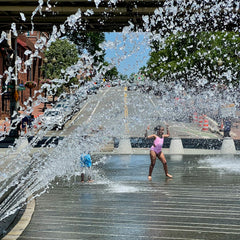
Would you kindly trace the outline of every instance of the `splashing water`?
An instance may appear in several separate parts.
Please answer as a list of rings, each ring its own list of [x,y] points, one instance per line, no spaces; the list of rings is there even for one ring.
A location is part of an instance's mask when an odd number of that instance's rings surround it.
[[[132,193],[142,191],[142,189],[136,187],[130,186],[124,184],[118,183],[110,183],[108,189],[109,192],[118,193]]]
[[[27,136],[17,139],[14,147],[10,148],[2,158],[0,165],[1,169],[0,176],[1,181],[0,198],[13,187],[14,188],[9,197],[1,204],[0,219],[4,218],[25,204],[25,200],[30,196],[36,197],[42,194],[56,177],[65,177],[70,178],[78,168],[79,156],[90,149],[94,152],[99,151],[105,143],[111,141],[113,137],[123,137],[125,133],[124,104],[120,102],[116,107],[114,103],[106,101],[105,112],[94,112],[95,106],[87,106],[93,114],[79,125],[69,136],[64,128],[59,136],[64,136],[57,145],[51,144],[47,147],[43,146],[33,153],[33,149],[37,141],[42,140],[47,133],[52,137],[56,133],[49,133],[50,126],[37,123],[40,119],[35,120],[37,128],[29,145],[27,142]],[[171,61],[163,54],[159,62],[149,63],[148,67],[154,70],[143,79],[134,81],[137,86],[135,94],[129,96],[127,104],[128,108],[135,106],[132,110],[132,114],[128,116],[130,130],[142,128],[154,119],[164,122],[169,121],[188,121],[187,117],[192,115],[193,111],[202,112],[208,112],[214,118],[221,105],[238,102],[238,98],[233,85],[223,91],[215,87],[204,88],[205,84],[212,78],[223,78],[232,83],[239,77],[236,73],[238,69],[230,64],[222,65],[216,65],[214,69],[204,69],[206,75],[202,75],[199,69],[205,67],[201,64],[190,68],[190,57],[193,51],[193,45],[189,44],[187,48],[180,49],[183,53],[173,51],[174,45],[170,46],[169,52],[173,52],[174,57]],[[210,49],[202,52],[199,46],[204,43],[201,38],[196,38],[201,31],[217,31],[215,29],[226,30],[230,24],[236,33],[240,31],[238,25],[239,5],[236,1],[170,1],[164,2],[162,7],[157,8],[153,16],[143,16],[144,25],[143,29],[139,29],[139,33],[146,33],[142,46],[135,42],[137,34],[132,32],[135,26],[132,22],[122,30],[123,41],[116,40],[101,44],[102,51],[108,48],[124,53],[116,56],[109,60],[113,66],[121,62],[138,51],[148,43],[158,42],[157,51],[163,51],[171,35],[179,36],[179,43],[186,41],[187,37],[200,40],[196,46],[199,50],[194,57],[199,57],[207,67],[209,63],[216,62],[220,55],[227,64],[229,56],[215,46],[213,57],[209,57]],[[97,52],[93,56],[85,53],[81,56],[87,61],[80,61],[65,70],[61,71],[63,77],[53,79],[53,84],[45,84],[40,90],[35,92],[33,97],[28,99],[25,103],[27,113],[32,112],[32,107],[48,100],[42,95],[47,88],[47,95],[54,95],[59,87],[68,82],[71,77],[76,77],[80,68],[85,71],[94,65],[93,59],[101,53]],[[58,30],[55,25],[48,40],[43,37],[36,43],[34,52],[26,50],[24,54],[30,58],[25,63],[26,68],[31,67],[34,58],[39,57],[39,52],[50,45],[58,39],[65,37],[66,28],[63,24]],[[208,158],[201,162],[219,170],[240,172],[237,159],[233,158],[226,164],[223,158]],[[75,86],[75,94],[86,95],[88,90],[96,82],[104,77],[108,67],[100,65],[94,67],[95,75],[90,81],[83,86],[79,85]],[[65,23],[68,27],[74,27],[83,16],[95,15],[92,9],[83,12],[79,9],[75,14],[68,17]],[[135,192],[140,190],[120,184],[110,186],[110,191],[119,192]],[[18,81],[14,68],[10,67],[5,71],[7,84],[12,80]],[[39,0],[39,5],[32,14],[32,26],[34,29],[34,18],[37,13],[42,14],[43,1]],[[17,37],[16,23],[11,26],[12,33]],[[7,33],[1,32],[0,43],[7,38]],[[22,121],[15,111],[16,118],[11,122],[14,129],[13,123]],[[97,131],[92,135],[92,130],[101,125],[104,130]],[[124,41],[129,38],[134,47],[130,48]],[[125,81],[118,81],[121,86],[132,85]],[[18,67],[22,64],[21,59],[17,58],[15,63]],[[164,67],[166,75],[161,75],[160,65]],[[96,96],[96,102],[104,101],[103,97]],[[20,14],[22,21],[27,19],[22,11]],[[102,1],[96,0],[95,3],[97,8]],[[175,70],[180,66],[185,66],[179,71]],[[38,99],[31,105],[30,103],[33,99]],[[51,8],[50,0],[46,5]],[[154,47],[149,54],[154,54]],[[85,100],[80,107],[85,107]],[[78,121],[77,117],[72,124]],[[116,4],[117,0],[110,2]],[[235,49],[239,48],[238,42]],[[156,28],[160,24],[162,28]],[[222,39],[228,39],[227,35]],[[234,53],[238,57],[238,51]],[[171,73],[170,69],[176,69]],[[190,83],[194,78],[194,84]],[[220,14],[224,10],[224,15]]]
[[[240,161],[239,157],[231,155],[226,155],[224,156],[206,157],[206,158],[199,161],[199,164],[210,168],[218,170],[220,173],[225,174],[223,173],[230,174],[235,174],[239,175],[240,173],[240,166],[239,161]]]

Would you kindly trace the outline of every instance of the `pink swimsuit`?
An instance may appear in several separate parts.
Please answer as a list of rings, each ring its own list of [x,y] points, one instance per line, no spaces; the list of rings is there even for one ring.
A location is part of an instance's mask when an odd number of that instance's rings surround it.
[[[151,147],[150,150],[152,150],[157,154],[158,154],[162,151],[162,147],[164,142],[164,138],[161,138],[157,136],[154,141],[154,143]]]

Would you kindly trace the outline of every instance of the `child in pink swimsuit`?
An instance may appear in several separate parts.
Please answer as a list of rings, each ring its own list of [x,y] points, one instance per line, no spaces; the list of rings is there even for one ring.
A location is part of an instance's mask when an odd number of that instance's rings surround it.
[[[161,138],[157,136],[156,137],[152,146],[150,149],[151,150],[152,150],[157,154],[159,154],[161,152],[164,141],[164,138]]]
[[[170,178],[173,176],[168,173],[167,163],[164,155],[162,151],[162,147],[164,142],[164,138],[170,136],[169,130],[167,125],[167,134],[164,134],[164,128],[160,126],[158,126],[154,129],[157,131],[157,134],[154,134],[147,136],[147,130],[146,132],[146,136],[148,139],[153,138],[154,138],[154,142],[150,149],[150,155],[151,163],[149,167],[149,174],[148,179],[151,180],[152,180],[152,172],[156,162],[156,158],[158,157],[161,162],[162,162],[165,173],[166,176]]]

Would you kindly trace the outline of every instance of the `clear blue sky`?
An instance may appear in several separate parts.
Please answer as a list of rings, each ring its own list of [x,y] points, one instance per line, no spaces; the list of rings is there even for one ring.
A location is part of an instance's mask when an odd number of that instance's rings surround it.
[[[105,44],[106,56],[106,60],[110,63],[114,64],[117,68],[120,73],[128,76],[132,73],[137,73],[140,67],[145,66],[149,58],[149,52],[150,50],[148,42],[148,33],[131,33],[126,34],[120,33],[105,33],[106,42]]]

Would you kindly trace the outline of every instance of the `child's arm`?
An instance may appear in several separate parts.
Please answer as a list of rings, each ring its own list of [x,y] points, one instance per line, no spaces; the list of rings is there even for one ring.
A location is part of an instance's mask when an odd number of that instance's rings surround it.
[[[147,136],[147,139],[156,138],[156,135],[154,134]]]
[[[144,135],[146,139],[148,135],[149,125],[145,131],[145,134]]]

